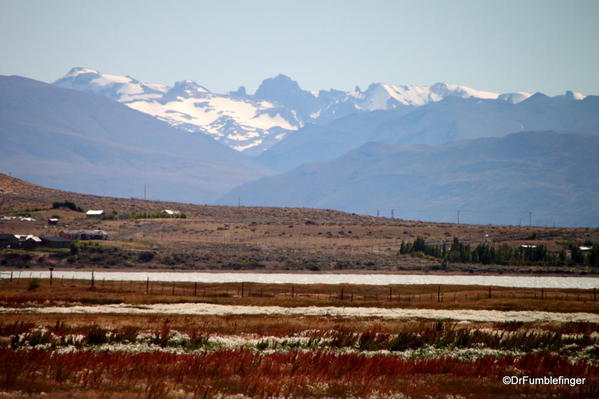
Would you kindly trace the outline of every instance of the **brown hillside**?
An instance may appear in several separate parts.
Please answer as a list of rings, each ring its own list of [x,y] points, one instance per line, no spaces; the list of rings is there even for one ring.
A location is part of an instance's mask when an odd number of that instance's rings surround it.
[[[252,269],[277,270],[332,270],[426,271],[438,269],[439,261],[428,257],[397,256],[401,241],[411,242],[418,236],[424,237],[428,243],[450,243],[454,236],[473,246],[485,241],[491,245],[507,244],[514,247],[523,244],[545,245],[552,251],[564,249],[568,244],[599,240],[599,229],[468,225],[411,221],[358,215],[329,210],[286,208],[211,206],[95,196],[68,192],[38,186],[4,175],[0,175],[0,212],[28,211],[37,221],[0,221],[0,233],[52,235],[66,229],[104,229],[110,236],[110,240],[100,243],[101,248],[68,257],[38,252],[24,264],[4,261],[3,266],[45,267],[49,264],[62,267],[145,267],[222,270]],[[186,213],[186,219],[137,219],[99,220],[86,218],[83,213],[62,209],[52,209],[52,202],[70,200],[84,209],[104,209],[108,215],[115,211],[121,216],[135,212],[175,209]],[[593,272],[593,269],[565,267],[556,268],[450,264],[447,272]],[[62,217],[58,226],[47,226],[46,219],[55,215]],[[145,257],[139,256],[143,251],[152,254]]]

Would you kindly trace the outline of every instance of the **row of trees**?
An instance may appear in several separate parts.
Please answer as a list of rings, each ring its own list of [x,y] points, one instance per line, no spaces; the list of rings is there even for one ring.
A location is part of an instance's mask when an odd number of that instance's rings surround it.
[[[543,245],[513,248],[505,244],[495,246],[485,243],[479,244],[473,248],[468,244],[463,244],[456,236],[449,246],[446,242],[441,245],[429,244],[421,237],[417,237],[412,244],[402,241],[399,253],[412,255],[423,254],[439,259],[445,264],[449,262],[458,263],[470,263],[512,265],[540,265],[551,266],[582,265],[599,267],[599,243],[584,243],[592,249],[588,251],[582,251],[577,244],[572,244],[566,249],[559,251],[550,251]]]

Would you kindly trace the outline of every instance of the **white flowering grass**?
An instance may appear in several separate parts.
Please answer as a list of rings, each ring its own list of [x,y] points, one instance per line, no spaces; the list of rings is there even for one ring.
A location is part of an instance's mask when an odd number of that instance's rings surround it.
[[[372,307],[293,307],[222,305],[202,303],[181,303],[179,304],[156,304],[140,306],[135,306],[124,304],[61,307],[57,306],[45,307],[34,306],[18,308],[0,307],[0,313],[40,313],[63,314],[167,314],[190,315],[284,315],[362,317],[374,317],[390,319],[425,319],[488,322],[506,322],[511,321],[534,322],[590,322],[599,323],[599,315],[588,313],[568,313],[533,311],[462,310],[378,308]]]

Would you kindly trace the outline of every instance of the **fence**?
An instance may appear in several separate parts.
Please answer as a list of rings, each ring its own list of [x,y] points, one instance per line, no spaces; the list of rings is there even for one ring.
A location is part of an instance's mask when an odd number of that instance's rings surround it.
[[[347,303],[371,303],[408,304],[455,303],[490,300],[509,299],[544,301],[564,301],[597,302],[597,289],[524,288],[444,285],[392,285],[318,284],[273,284],[242,282],[228,283],[176,282],[153,281],[148,278],[144,281],[116,280],[97,279],[92,272],[90,280],[84,280],[62,276],[51,278],[40,278],[29,272],[0,272],[0,298],[4,289],[20,285],[25,287],[28,281],[36,281],[38,287],[57,293],[70,289],[83,289],[106,294],[114,293],[158,297],[164,296],[186,298],[190,300],[224,298],[244,298],[248,300],[283,300],[287,303],[307,301],[331,301]]]

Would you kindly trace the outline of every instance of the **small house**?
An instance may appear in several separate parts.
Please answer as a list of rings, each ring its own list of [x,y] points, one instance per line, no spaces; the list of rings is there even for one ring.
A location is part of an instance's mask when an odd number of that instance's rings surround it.
[[[57,225],[59,221],[59,219],[57,218],[49,218],[48,221],[48,225]]]
[[[15,235],[15,236],[18,240],[21,248],[28,249],[33,249],[40,245],[41,245],[42,241],[40,237],[33,235]]]
[[[89,210],[86,212],[86,216],[89,217],[96,217],[100,218],[104,216],[104,210]]]
[[[162,212],[170,216],[179,215],[180,213],[180,211],[176,210],[164,209]]]
[[[15,248],[19,246],[19,239],[13,234],[0,234],[0,248]]]
[[[69,248],[72,242],[72,240],[63,237],[57,236],[42,236],[41,238],[43,245],[43,246],[51,248]]]

